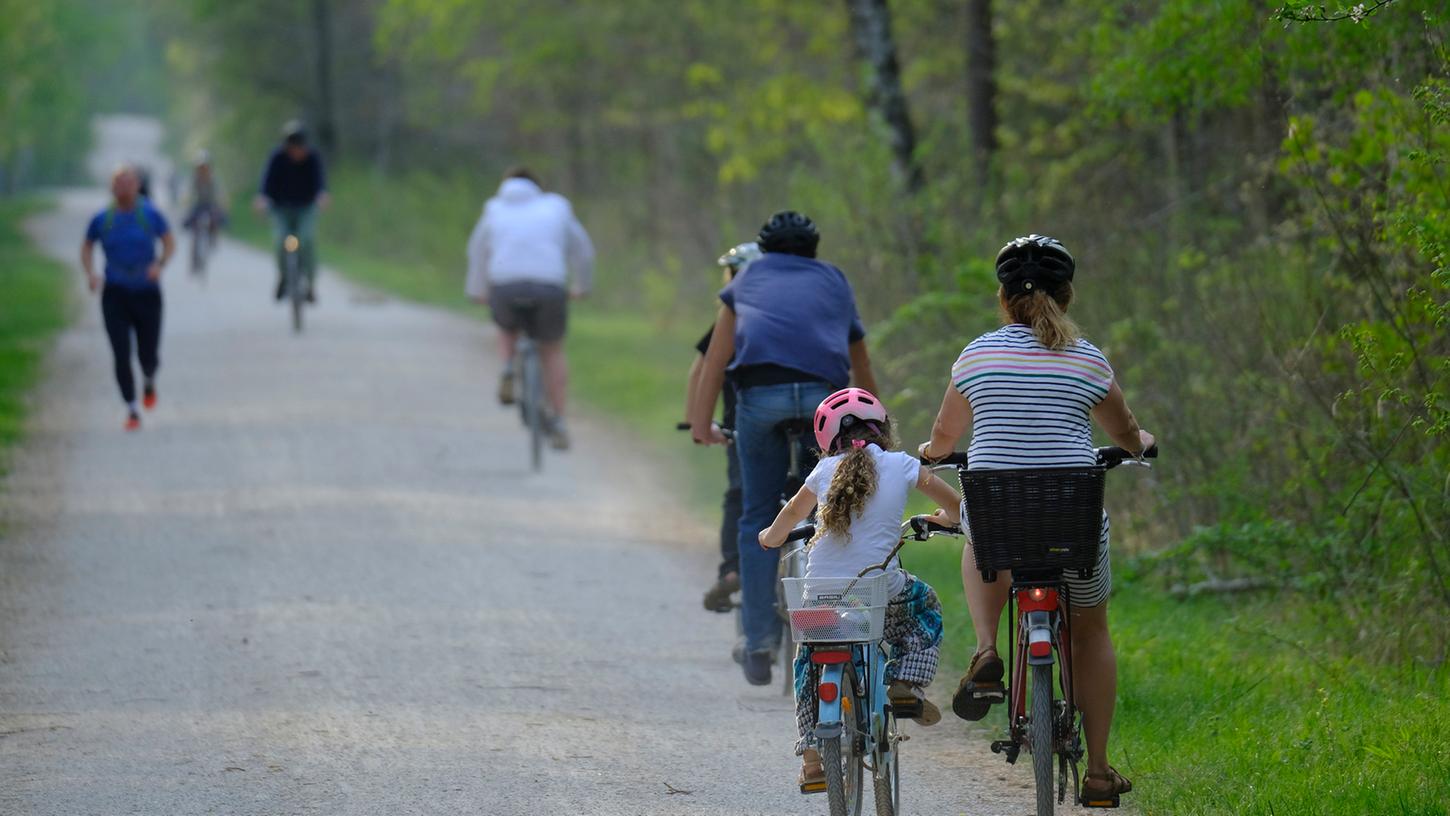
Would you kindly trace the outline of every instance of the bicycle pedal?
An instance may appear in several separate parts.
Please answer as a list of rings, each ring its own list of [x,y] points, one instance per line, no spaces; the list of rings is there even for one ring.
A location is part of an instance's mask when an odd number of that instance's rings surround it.
[[[899,699],[891,699],[890,704],[893,712],[898,719],[914,719],[918,718],[922,715],[923,707],[921,700],[914,698],[901,698]]]
[[[1107,797],[1099,796],[1090,798],[1084,795],[1080,802],[1081,806],[1085,808],[1118,808],[1120,805],[1120,797],[1115,794]]]
[[[800,786],[800,792],[804,795],[827,792],[827,784],[825,780],[821,780],[817,782],[803,783]]]
[[[995,702],[1001,702],[1005,700],[1005,687],[1000,683],[978,684],[973,683],[971,686],[971,694],[974,699]]]

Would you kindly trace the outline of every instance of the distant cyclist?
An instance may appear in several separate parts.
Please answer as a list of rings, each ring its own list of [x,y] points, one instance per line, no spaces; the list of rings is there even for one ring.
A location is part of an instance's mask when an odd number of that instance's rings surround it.
[[[161,212],[140,195],[140,176],[134,168],[126,165],[115,172],[111,186],[113,202],[90,220],[81,249],[81,262],[91,293],[101,289],[101,306],[104,323],[113,353],[115,377],[128,412],[124,427],[129,431],[140,429],[140,416],[131,361],[132,337],[143,376],[143,404],[148,411],[157,404],[156,377],[159,366],[159,345],[162,317],[161,271],[174,253],[175,241]],[[93,250],[99,242],[105,257],[104,279],[94,273]],[[156,251],[158,240],[162,248],[159,258]]]
[[[514,403],[514,360],[519,334],[524,333],[537,343],[543,371],[546,396],[550,409],[544,423],[554,449],[565,450],[570,444],[564,420],[568,382],[567,366],[562,342],[566,331],[568,300],[585,296],[593,283],[594,247],[566,197],[546,191],[528,169],[516,168],[507,172],[495,196],[488,200],[467,244],[468,269],[465,293],[476,302],[490,306],[494,320],[500,330],[500,352],[505,365],[497,393],[501,404]]]
[[[299,241],[298,256],[300,268],[307,281],[307,301],[316,303],[316,244],[315,233],[317,212],[330,204],[323,159],[310,145],[306,130],[301,122],[294,120],[284,125],[281,145],[272,152],[263,173],[258,193],[253,202],[254,209],[260,213],[271,211],[278,271],[275,299],[281,301],[287,296],[285,274],[286,260],[285,237],[295,235]]]
[[[740,589],[739,570],[738,527],[742,509],[742,498],[739,460],[734,446],[726,446],[728,485],[722,501],[722,518],[720,530],[721,558],[716,581],[705,593],[703,601],[706,610],[725,613],[733,610],[731,595]],[[751,263],[763,256],[756,242],[738,244],[716,261],[725,271],[724,284],[728,283]],[[691,365],[687,380],[685,417],[691,416],[691,402],[697,389],[713,330],[713,324],[696,346],[699,353]],[[721,422],[724,427],[734,428],[736,408],[735,388],[728,375],[722,389],[723,412]]]
[[[819,403],[830,394],[853,383],[874,393],[875,383],[852,288],[839,268],[815,259],[820,236],[814,222],[800,213],[784,210],[773,215],[760,230],[757,241],[765,253],[720,292],[721,306],[700,375],[700,386],[691,408],[692,436],[700,444],[721,444],[725,439],[713,425],[712,413],[729,368],[737,389],[735,446],[741,463],[743,504],[738,540],[746,652],[742,666],[748,683],[763,686],[771,681],[772,652],[779,644],[782,626],[774,606],[779,550],[762,550],[755,536],[774,520],[788,475],[791,450],[781,423],[810,422]]]
[[[196,155],[190,177],[183,193],[182,209],[186,213],[183,224],[187,229],[195,231],[201,222],[205,221],[209,230],[208,243],[214,243],[218,231],[226,222],[225,194],[214,170],[210,153],[201,149]]]

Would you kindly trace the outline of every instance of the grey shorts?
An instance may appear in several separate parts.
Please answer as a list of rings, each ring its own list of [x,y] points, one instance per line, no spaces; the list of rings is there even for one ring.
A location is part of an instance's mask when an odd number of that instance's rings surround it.
[[[551,284],[526,281],[496,285],[490,290],[489,301],[494,321],[503,331],[520,332],[540,343],[551,344],[562,340],[566,331],[568,295],[563,287]]]

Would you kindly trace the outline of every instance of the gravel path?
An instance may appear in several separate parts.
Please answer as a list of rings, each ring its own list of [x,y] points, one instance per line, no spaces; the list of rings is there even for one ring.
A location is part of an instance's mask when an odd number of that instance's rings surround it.
[[[713,569],[706,520],[655,515],[681,506],[649,461],[576,421],[577,450],[530,475],[518,422],[492,402],[491,332],[481,323],[368,294],[326,274],[306,336],[291,336],[284,311],[268,300],[272,271],[266,254],[226,241],[204,286],[188,278],[180,262],[168,270],[159,408],[138,434],[125,434],[96,304],[89,296],[53,352],[27,441],[0,491],[0,808],[5,816],[111,814],[822,814],[826,800],[795,793],[792,708],[778,690],[747,687],[728,655],[733,623],[699,610],[698,591]],[[904,805],[908,813],[1024,814],[1030,810],[1030,764],[1009,769],[958,723],[947,721],[904,744]],[[72,264],[86,215],[104,204],[98,190],[64,192],[55,211],[31,224],[38,242]],[[142,119],[104,119],[96,168],[153,153],[159,131]]]

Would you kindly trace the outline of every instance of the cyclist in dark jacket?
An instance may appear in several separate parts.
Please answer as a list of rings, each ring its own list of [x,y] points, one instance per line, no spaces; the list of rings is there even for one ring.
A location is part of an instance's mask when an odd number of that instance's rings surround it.
[[[330,199],[327,189],[325,168],[321,156],[310,146],[306,131],[300,122],[292,121],[283,128],[283,144],[275,149],[267,162],[253,206],[260,213],[271,211],[279,276],[274,297],[280,301],[286,296],[284,274],[286,260],[285,237],[295,235],[299,241],[298,260],[307,281],[307,300],[315,303],[315,276],[316,264],[315,231],[317,210],[328,207]]]

